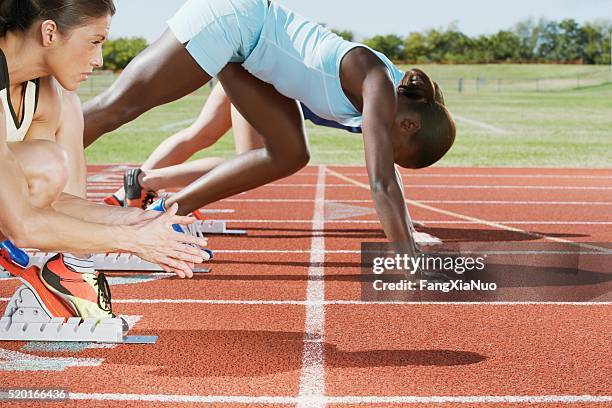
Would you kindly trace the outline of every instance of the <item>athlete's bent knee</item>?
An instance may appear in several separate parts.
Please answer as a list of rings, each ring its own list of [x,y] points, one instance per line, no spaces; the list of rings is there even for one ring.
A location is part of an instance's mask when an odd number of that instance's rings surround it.
[[[276,164],[278,169],[282,172],[282,176],[288,176],[300,170],[306,166],[310,160],[310,153],[307,145],[303,145],[301,146],[286,147],[278,154],[272,154],[273,160]]]
[[[69,177],[68,170],[68,157],[66,151],[59,145],[50,141],[41,140],[32,142],[33,149],[35,149],[39,164],[35,169],[29,169],[27,172],[29,176],[28,182],[30,191],[30,195],[34,205],[40,207],[44,207],[49,205],[54,202],[64,189],[68,182]]]

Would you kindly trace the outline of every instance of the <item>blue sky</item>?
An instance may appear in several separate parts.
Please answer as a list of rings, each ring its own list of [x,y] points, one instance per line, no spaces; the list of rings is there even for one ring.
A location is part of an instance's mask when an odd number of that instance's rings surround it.
[[[589,21],[602,18],[612,19],[612,0],[507,0],[503,1],[487,0],[419,0],[276,0],[314,21],[327,23],[329,27],[350,30],[363,37],[379,34],[394,34],[405,35],[412,31],[420,31],[430,28],[446,27],[453,22],[457,22],[460,30],[469,35],[495,32],[500,29],[510,28],[518,21],[530,17],[537,18],[544,17],[551,20],[559,20],[565,18],[573,18],[580,22]],[[159,36],[165,28],[165,22],[180,6],[185,0],[115,0],[118,10],[111,28],[111,37],[130,36],[142,36],[151,42]]]

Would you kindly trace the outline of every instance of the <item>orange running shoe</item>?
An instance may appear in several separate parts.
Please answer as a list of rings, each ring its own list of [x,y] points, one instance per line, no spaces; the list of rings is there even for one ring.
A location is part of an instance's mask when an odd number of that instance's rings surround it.
[[[17,278],[30,289],[38,300],[40,304],[51,317],[59,317],[66,318],[75,317],[76,313],[67,305],[47,288],[41,280],[39,276],[39,268],[35,266],[27,268],[22,268],[12,262],[9,254],[4,250],[0,250],[0,265],[13,276]]]
[[[48,289],[73,307],[80,317],[85,318],[96,318],[100,319],[117,317],[112,313],[111,295],[110,288],[104,274],[99,272],[91,273],[80,273],[75,271],[64,263],[63,254],[58,254],[48,260],[40,272],[40,278],[44,284]],[[126,321],[122,319],[124,332],[126,332],[129,328]]]
[[[154,201],[157,196],[156,192],[144,190],[139,182],[139,177],[142,172],[141,168],[129,168],[124,174],[124,186],[125,196],[124,207],[135,207],[145,209]]]
[[[124,206],[124,202],[118,198],[115,194],[112,194],[112,195],[105,197],[103,200],[104,203],[111,206],[117,206],[122,207]]]

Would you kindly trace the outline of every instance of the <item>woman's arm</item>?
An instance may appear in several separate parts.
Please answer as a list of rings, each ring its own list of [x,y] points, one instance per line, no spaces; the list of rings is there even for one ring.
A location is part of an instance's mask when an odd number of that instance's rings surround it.
[[[385,67],[373,68],[366,78],[363,85],[363,134],[365,149],[366,163],[372,195],[379,218],[388,240],[395,243],[404,242],[412,243],[412,239],[409,226],[409,219],[403,194],[395,174],[394,157],[392,142],[392,131],[397,108],[396,91],[388,75]]]

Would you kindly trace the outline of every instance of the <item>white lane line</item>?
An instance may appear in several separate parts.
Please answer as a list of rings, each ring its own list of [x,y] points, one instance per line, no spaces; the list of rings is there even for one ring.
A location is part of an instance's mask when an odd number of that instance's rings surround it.
[[[508,231],[520,233],[529,236],[554,242],[561,242],[582,247],[598,250],[608,251],[609,249],[556,237],[535,232],[528,231],[507,225],[499,222],[486,220],[443,209],[426,204],[416,200],[406,200],[411,205],[440,214],[464,221],[469,221],[495,228]],[[331,169],[327,169],[329,173],[347,182],[364,189],[369,190],[369,186],[366,184],[345,176]]]
[[[183,126],[192,124],[197,118],[193,118],[185,120],[167,124],[158,128],[157,130],[162,131],[167,131],[175,129],[179,127],[183,127]],[[156,129],[151,129],[154,130]]]
[[[419,200],[420,202],[430,204],[449,204],[492,205],[551,205],[598,206],[608,206],[612,207],[612,202],[592,201],[528,201],[480,200]],[[228,203],[312,203],[314,200],[306,199],[226,199],[219,202]],[[104,193],[88,192],[88,198],[103,198],[117,190],[113,187]],[[351,200],[345,199],[332,200],[339,203],[358,203],[371,204],[372,200],[361,200],[355,199]],[[411,200],[406,200],[407,203]]]
[[[571,302],[524,301],[514,302],[503,301],[497,302],[439,302],[425,301],[421,302],[399,301],[372,301],[348,300],[327,300],[316,303],[317,305],[328,306],[337,306],[350,305],[359,306],[382,305],[446,305],[475,306],[479,305],[496,306],[532,306],[536,305],[553,306],[612,306],[612,302],[599,301]],[[307,306],[308,302],[304,300],[238,300],[216,299],[113,299],[113,302],[119,304],[145,304],[154,305],[169,304],[186,305],[190,304],[201,305],[239,305],[262,306]],[[0,302],[8,302],[11,298],[0,298]]]
[[[537,190],[612,190],[612,186],[534,186],[512,185],[463,185],[441,184],[405,184],[404,187],[413,189],[418,188],[429,188],[452,189],[504,189]],[[258,188],[261,189],[267,187],[280,187],[285,188],[289,187],[304,188],[309,188],[316,187],[316,184],[302,183],[271,183]],[[355,188],[355,185],[350,183],[341,183],[335,184],[329,183],[326,185],[330,188]]]
[[[328,404],[454,404],[499,404],[503,403],[510,404],[545,403],[568,404],[603,403],[612,402],[612,395],[505,395],[440,396],[323,396],[299,397],[281,396],[240,396],[234,395],[214,396],[192,395],[151,394],[87,393],[72,393],[68,394],[71,400],[118,401],[140,401],[170,403],[195,403],[258,404],[297,404],[297,406],[324,406]]]
[[[472,204],[495,205],[582,205],[605,206],[612,206],[612,202],[584,201],[520,201],[498,200],[418,200],[421,202],[431,204]],[[226,199],[222,202],[251,203],[310,203],[314,201],[310,199]],[[372,200],[361,199],[335,199],[334,202],[341,203],[372,203]]]
[[[468,172],[461,174],[438,173],[403,172],[402,176],[410,179],[423,177],[428,178],[507,178],[518,179],[522,178],[531,179],[597,179],[612,180],[612,174],[608,175],[575,175],[535,174],[476,174]],[[367,173],[363,172],[348,172],[344,173],[341,173],[347,176],[368,177]],[[299,173],[298,175],[316,175],[316,173]],[[457,172],[462,171],[459,168]]]
[[[494,126],[483,122],[467,118],[463,116],[454,114],[453,117],[457,121],[466,123],[483,129],[488,130],[496,134],[508,134],[508,131]]]
[[[612,225],[612,221],[522,221],[488,221],[492,223],[501,223],[511,225]],[[229,223],[267,224],[310,224],[312,220],[287,220],[271,219],[267,220],[263,219],[234,219],[226,218],[225,220]],[[478,220],[447,220],[416,220],[415,223],[445,225],[479,225],[484,223]],[[328,220],[325,224],[379,224],[379,220]]]
[[[461,174],[439,173],[433,173],[405,172],[401,175],[410,179],[421,178],[487,178],[536,179],[564,179],[575,180],[580,179],[607,180],[612,181],[612,175],[565,175],[543,174],[481,174],[465,173]],[[123,180],[123,174],[94,173],[88,176],[88,181],[95,183],[115,183]],[[342,174],[347,176],[364,177],[368,177],[367,173],[363,172],[350,172]],[[295,173],[288,178],[297,177],[316,176],[318,173]]]
[[[321,401],[325,394],[324,341],[325,310],[323,303],[325,299],[324,277],[325,244],[323,232],[325,224],[325,181],[326,173],[325,166],[318,166],[317,185],[315,195],[314,212],[312,220],[312,231],[310,265],[308,272],[308,280],[306,298],[306,309],[304,343],[302,358],[302,365],[299,389],[299,400],[298,407],[325,407],[325,403]]]
[[[550,255],[554,254],[561,255],[607,255],[612,254],[612,246],[607,251],[603,251],[603,249],[595,251],[588,250],[578,251],[532,250],[488,251],[469,251],[469,249],[464,249],[465,253],[491,255],[518,255],[522,254],[541,255]],[[309,250],[284,250],[280,249],[276,250],[272,249],[268,250],[255,250],[233,249],[224,249],[222,250],[215,250],[215,253],[224,254],[222,253],[231,254],[308,254],[312,254],[313,252]],[[357,249],[346,249],[344,250],[325,250],[321,252],[324,254],[361,254],[361,251]]]

